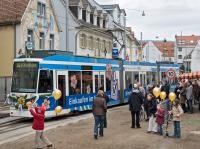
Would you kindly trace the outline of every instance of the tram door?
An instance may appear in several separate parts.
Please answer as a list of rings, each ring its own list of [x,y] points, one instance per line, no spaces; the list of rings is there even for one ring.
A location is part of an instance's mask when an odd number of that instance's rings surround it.
[[[57,100],[59,106],[60,106],[64,107],[66,102],[66,82],[67,84],[66,79],[66,75],[63,73],[58,73],[57,76],[57,87],[62,93],[62,95],[59,100]]]
[[[99,88],[102,87],[103,87],[104,92],[105,90],[105,86],[106,88],[105,83],[106,85],[105,78],[105,72],[93,72],[93,90],[96,94],[97,93]]]

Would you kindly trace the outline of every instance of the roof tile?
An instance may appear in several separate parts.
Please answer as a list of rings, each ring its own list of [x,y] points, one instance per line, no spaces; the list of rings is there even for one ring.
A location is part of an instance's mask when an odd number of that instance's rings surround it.
[[[28,4],[29,0],[0,0],[0,24],[8,24],[13,23],[20,22],[26,8]]]

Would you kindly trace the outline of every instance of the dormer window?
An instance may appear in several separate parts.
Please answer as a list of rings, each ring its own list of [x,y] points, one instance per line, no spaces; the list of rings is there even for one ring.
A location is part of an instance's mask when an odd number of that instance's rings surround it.
[[[93,24],[94,24],[94,21],[93,14],[90,14],[90,23]]]
[[[103,28],[106,28],[106,20],[103,20]]]
[[[100,26],[100,17],[97,17],[97,26],[101,27]]]
[[[82,18],[85,22],[86,20],[86,10],[82,10]]]
[[[39,16],[45,16],[46,14],[46,5],[44,3],[38,2],[37,5],[37,12]]]

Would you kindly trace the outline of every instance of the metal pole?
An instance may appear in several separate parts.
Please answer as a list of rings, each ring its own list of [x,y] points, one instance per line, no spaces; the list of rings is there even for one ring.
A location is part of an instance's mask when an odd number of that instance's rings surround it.
[[[69,7],[69,1],[67,0],[65,0],[66,4],[65,7],[66,5],[66,51],[69,51],[69,30],[68,29],[69,25],[68,27],[69,22],[69,18],[68,15],[69,17],[68,13],[69,9],[68,11]]]
[[[157,83],[161,82],[160,81],[160,64],[157,60],[156,62],[157,66],[157,76],[158,74],[157,78],[158,80],[157,79],[158,82]]]
[[[140,40],[141,44],[140,47],[141,45],[141,52],[143,51],[142,43],[143,45],[142,40],[142,31],[141,34],[141,42]],[[140,54],[141,57],[141,53],[140,52]]]
[[[124,16],[124,60],[126,60],[126,16]]]

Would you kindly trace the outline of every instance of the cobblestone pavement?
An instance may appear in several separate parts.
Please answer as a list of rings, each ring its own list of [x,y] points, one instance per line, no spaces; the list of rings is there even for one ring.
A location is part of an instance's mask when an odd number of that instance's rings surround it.
[[[46,131],[46,134],[53,143],[53,149],[189,149],[199,149],[200,143],[200,112],[196,112],[193,114],[184,114],[183,120],[181,124],[182,126],[182,139],[166,138],[153,134],[146,134],[147,122],[141,122],[142,129],[131,129],[130,126],[131,119],[130,113],[128,110],[128,106],[122,106],[108,111],[108,128],[105,129],[105,136],[98,139],[99,140],[94,140],[93,135],[93,119],[89,118],[85,120],[82,120],[76,123],[60,127]],[[31,135],[22,139],[5,144],[1,145],[1,149],[30,149],[34,148],[34,135]]]

